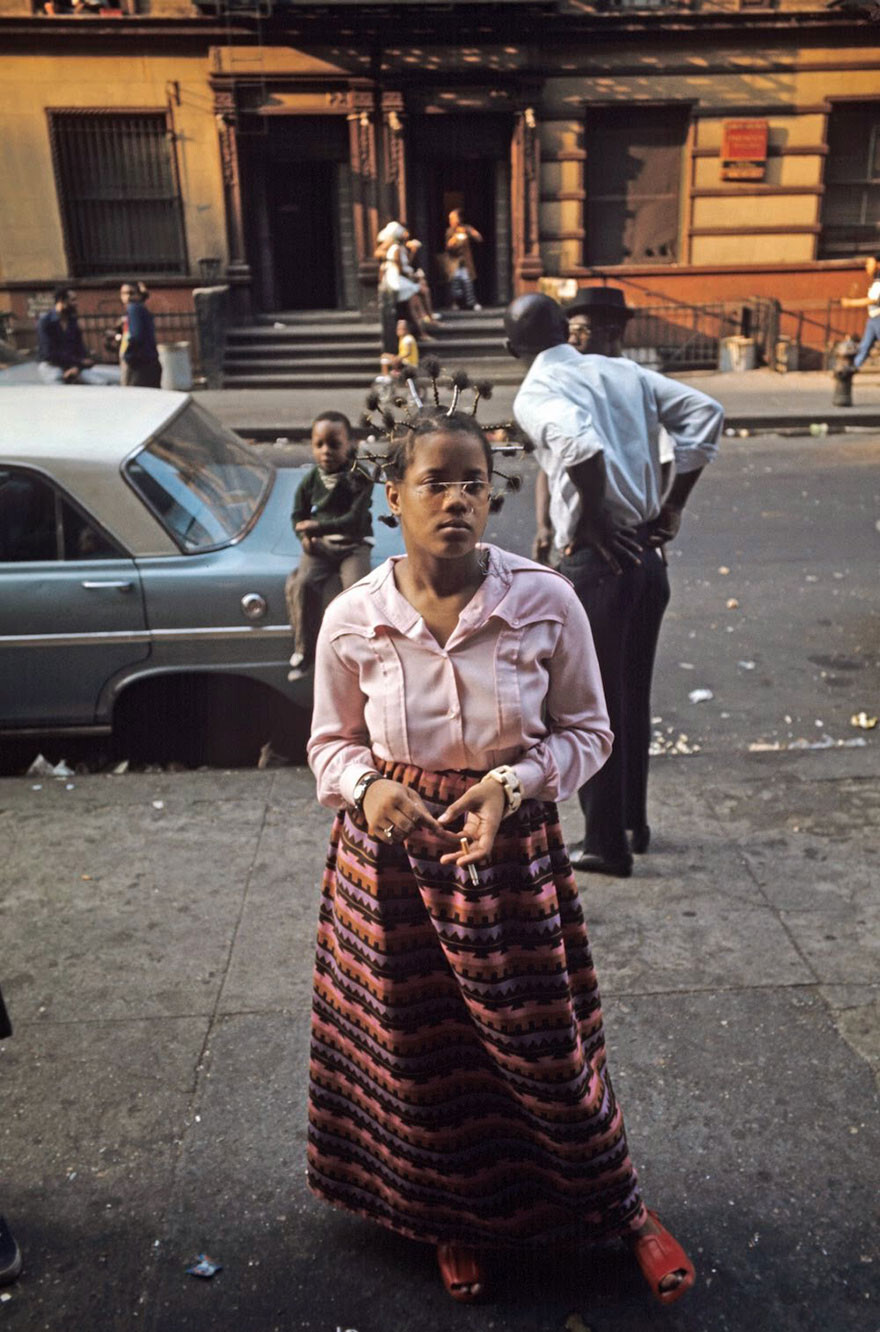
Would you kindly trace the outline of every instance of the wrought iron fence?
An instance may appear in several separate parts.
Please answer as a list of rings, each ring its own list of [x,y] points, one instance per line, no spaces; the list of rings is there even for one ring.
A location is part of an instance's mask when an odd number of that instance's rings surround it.
[[[802,350],[800,368],[831,368],[837,344],[848,337],[859,340],[863,330],[866,314],[865,308],[844,308],[836,301],[804,303],[797,308],[781,307],[779,334],[788,338]]]
[[[624,340],[624,347],[628,355],[643,364],[662,370],[714,369],[718,367],[722,340],[732,336],[744,336],[753,339],[759,359],[768,358],[778,335],[778,307],[776,301],[754,298],[748,301],[724,302],[695,305],[668,300],[635,307],[635,313],[627,325]]]
[[[189,343],[194,376],[201,374],[201,363],[196,315],[191,312],[153,312],[157,342],[162,343],[185,341]],[[115,339],[118,323],[110,314],[79,314],[78,322],[87,346],[94,356],[107,363],[118,361],[118,345]]]
[[[743,301],[693,305],[668,300],[637,306],[634,297],[627,296],[636,312],[626,327],[624,347],[628,355],[643,364],[666,371],[718,368],[723,339],[737,335],[753,339],[756,363],[782,368],[780,361],[802,370],[830,368],[838,342],[848,337],[860,338],[865,320],[865,310],[843,308],[837,300],[806,302],[789,308],[770,298],[756,297]],[[777,352],[780,342],[795,348],[791,361]]]

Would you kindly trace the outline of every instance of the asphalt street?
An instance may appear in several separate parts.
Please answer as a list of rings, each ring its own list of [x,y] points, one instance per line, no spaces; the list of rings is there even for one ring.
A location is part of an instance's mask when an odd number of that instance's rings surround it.
[[[580,879],[603,996],[614,1076],[647,1199],[696,1258],[699,1286],[673,1310],[658,1310],[619,1251],[496,1257],[491,1304],[459,1308],[443,1294],[430,1252],[311,1199],[303,1178],[310,972],[319,883],[330,816],[316,805],[305,769],[77,776],[66,781],[0,780],[0,977],[16,1031],[0,1048],[0,1207],[21,1240],[26,1270],[0,1307],[0,1326],[20,1331],[295,1332],[639,1332],[662,1324],[689,1332],[879,1332],[878,1234],[880,1026],[877,883],[880,866],[880,729],[863,729],[880,711],[880,617],[877,597],[880,433],[814,437],[725,439],[721,457],[698,484],[670,559],[673,590],[656,673],[651,849],[630,880]],[[490,536],[527,551],[532,529],[529,486],[495,518]],[[224,1265],[211,1280],[186,1274],[201,1252]],[[577,833],[577,802],[566,803],[563,822]]]

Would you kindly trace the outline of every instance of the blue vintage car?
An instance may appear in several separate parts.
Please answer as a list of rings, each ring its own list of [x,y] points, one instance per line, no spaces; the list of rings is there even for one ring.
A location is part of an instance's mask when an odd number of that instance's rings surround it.
[[[186,394],[135,389],[25,386],[4,388],[0,394],[0,735],[114,733],[118,753],[144,760],[170,752],[187,762],[251,762],[270,738],[275,749],[300,752],[309,718],[311,680],[287,682],[288,660],[292,647],[282,589],[301,549],[289,523],[293,496],[303,468],[274,468]],[[396,538],[379,526],[378,560]],[[376,509],[385,504],[378,487]]]

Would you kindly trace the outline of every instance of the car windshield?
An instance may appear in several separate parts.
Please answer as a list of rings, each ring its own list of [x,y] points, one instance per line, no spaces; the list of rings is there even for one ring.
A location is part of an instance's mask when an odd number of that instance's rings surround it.
[[[254,456],[237,437],[193,403],[176,416],[145,448],[127,462],[124,470],[131,483],[183,551],[196,552],[231,543],[247,530],[260,508],[272,482],[272,469]]]

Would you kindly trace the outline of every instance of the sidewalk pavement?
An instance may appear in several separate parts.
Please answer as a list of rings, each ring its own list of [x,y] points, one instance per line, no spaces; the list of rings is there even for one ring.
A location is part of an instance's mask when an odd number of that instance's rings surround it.
[[[738,373],[696,372],[674,376],[715,397],[725,408],[728,429],[753,431],[786,430],[808,433],[810,425],[836,432],[847,427],[880,428],[880,374],[872,370],[857,375],[853,382],[853,408],[832,408],[833,380],[829,372],[790,372],[782,375],[766,368]],[[329,408],[346,413],[354,423],[360,418],[369,384],[360,389],[245,389],[199,390],[198,399],[228,425],[249,437],[272,441],[278,436],[293,440],[307,438],[311,422],[318,413]],[[486,422],[510,419],[516,386],[498,385],[491,401],[480,408],[480,419]]]
[[[643,1332],[665,1318],[685,1332],[876,1332],[880,1325],[880,1254],[872,1221],[880,1178],[877,904],[880,804],[873,747],[794,753],[707,753],[657,758],[652,779],[652,846],[629,881],[580,878],[603,995],[614,1078],[647,1198],[689,1249],[699,1269],[698,1286],[671,1314],[658,1311],[623,1253],[497,1256],[492,1265],[496,1299],[487,1307],[454,1306],[442,1291],[431,1252],[312,1199],[304,1185],[305,1105],[312,950],[329,812],[316,806],[312,779],[304,769],[83,776],[56,782],[19,778],[0,781],[2,979],[16,1034],[0,1046],[2,1165],[0,1204],[22,1245],[25,1274],[1,1295],[0,1320],[11,1329],[177,1332],[450,1332]],[[186,1274],[200,1252],[224,1264],[211,1281]],[[562,811],[570,835],[580,822],[573,800]]]

